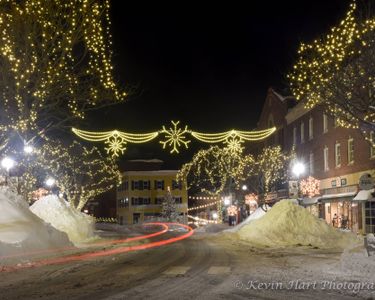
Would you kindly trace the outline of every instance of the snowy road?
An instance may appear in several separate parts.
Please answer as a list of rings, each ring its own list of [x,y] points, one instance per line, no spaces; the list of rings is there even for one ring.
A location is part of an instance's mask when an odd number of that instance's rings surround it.
[[[0,299],[150,299],[323,299],[368,299],[375,293],[364,288],[357,292],[337,288],[332,285],[351,281],[364,282],[365,278],[357,278],[336,272],[339,261],[339,254],[316,249],[297,249],[286,251],[256,250],[238,243],[225,241],[212,234],[196,234],[191,237],[176,243],[150,249],[119,254],[108,257],[99,257],[92,260],[70,262],[63,265],[50,265],[0,274]],[[173,231],[166,233],[167,237],[176,237],[182,233]],[[163,239],[156,236],[152,241]]]

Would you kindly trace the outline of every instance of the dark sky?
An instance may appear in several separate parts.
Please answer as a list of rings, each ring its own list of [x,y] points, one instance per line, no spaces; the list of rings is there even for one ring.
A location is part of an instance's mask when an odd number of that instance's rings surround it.
[[[170,120],[179,120],[195,131],[216,132],[232,129],[250,130],[255,128],[265,97],[267,89],[271,86],[281,93],[285,92],[287,87],[285,76],[295,59],[298,46],[301,41],[309,41],[326,31],[343,17],[350,1],[346,0],[282,1],[246,1],[247,6],[238,6],[231,1],[204,7],[197,3],[180,1],[172,7],[170,4],[151,6],[146,2],[131,5],[129,1],[112,0],[112,25],[115,69],[120,81],[127,86],[137,86],[137,94],[129,98],[127,103],[108,109],[102,113],[102,128],[111,129],[115,128],[131,132],[144,132],[158,130],[163,125],[169,125]],[[160,152],[160,146],[156,141],[150,144],[139,146],[131,144],[125,158],[148,158],[157,157],[166,160],[169,167],[177,167],[191,156],[196,149],[206,146],[193,141],[193,149],[175,157]]]

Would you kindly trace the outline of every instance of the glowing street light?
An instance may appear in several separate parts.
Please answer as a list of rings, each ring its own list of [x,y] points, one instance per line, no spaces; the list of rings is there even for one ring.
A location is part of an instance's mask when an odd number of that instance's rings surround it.
[[[247,185],[243,185],[242,188],[243,191],[246,191],[248,189]]]
[[[293,174],[297,176],[298,177],[305,172],[305,168],[304,164],[300,162],[296,162],[293,166],[292,170]]]
[[[212,217],[215,221],[216,220],[218,219],[218,215],[215,211],[212,215]]]
[[[24,147],[24,152],[27,154],[31,154],[34,150],[34,148],[30,145],[26,144]]]
[[[56,180],[54,178],[50,177],[46,179],[45,184],[49,187],[51,187],[55,184]]]
[[[9,171],[9,170],[15,166],[15,162],[12,158],[8,157],[4,157],[6,158],[3,158],[1,162],[1,166],[7,170],[8,173]]]
[[[226,205],[227,206],[231,204],[231,200],[229,196],[225,196],[227,197],[224,197],[224,205]]]

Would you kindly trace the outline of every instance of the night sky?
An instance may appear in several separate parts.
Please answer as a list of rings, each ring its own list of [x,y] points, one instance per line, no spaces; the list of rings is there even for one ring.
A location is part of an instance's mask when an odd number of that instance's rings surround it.
[[[251,7],[233,5],[229,2],[204,7],[190,2],[179,2],[174,6],[166,5],[151,6],[147,3],[132,4],[128,1],[112,0],[112,26],[115,70],[119,80],[127,87],[137,88],[135,92],[126,103],[100,111],[100,119],[91,123],[88,129],[92,130],[111,129],[115,128],[130,132],[146,132],[158,130],[163,125],[169,125],[170,120],[179,120],[195,131],[216,132],[232,129],[250,130],[255,128],[268,88],[272,87],[283,94],[287,93],[286,74],[293,64],[300,41],[310,41],[336,24],[344,15],[350,0],[280,1],[248,1]],[[130,145],[123,159],[146,158],[160,158],[166,161],[166,167],[176,168],[189,159],[197,149],[208,146],[193,140],[191,149],[176,156],[160,151],[161,146],[155,141],[146,145]]]

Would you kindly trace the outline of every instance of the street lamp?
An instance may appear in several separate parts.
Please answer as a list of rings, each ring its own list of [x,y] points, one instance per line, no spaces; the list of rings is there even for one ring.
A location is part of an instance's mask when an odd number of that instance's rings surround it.
[[[292,170],[293,174],[297,177],[297,198],[299,198],[301,197],[300,192],[300,175],[304,173],[305,172],[305,168],[304,164],[300,162],[296,162],[293,166]]]
[[[247,185],[243,185],[242,188],[243,191],[246,191],[248,189]]]
[[[229,196],[225,196],[227,197],[224,197],[224,205],[227,206],[231,204],[231,200]]]
[[[8,157],[4,157],[1,162],[1,166],[5,169],[6,169],[5,183],[7,186],[9,174],[10,169],[14,167],[16,163],[15,162],[12,158]]]
[[[45,183],[48,187],[52,187],[55,183],[56,182],[54,178],[50,177],[46,179]]]
[[[6,158],[3,158],[1,162],[1,166],[6,169],[7,172],[9,172],[9,170],[15,166],[15,162],[12,158],[8,157],[4,157]]]
[[[27,154],[31,154],[34,150],[34,148],[30,145],[26,144],[24,147],[24,152]]]

